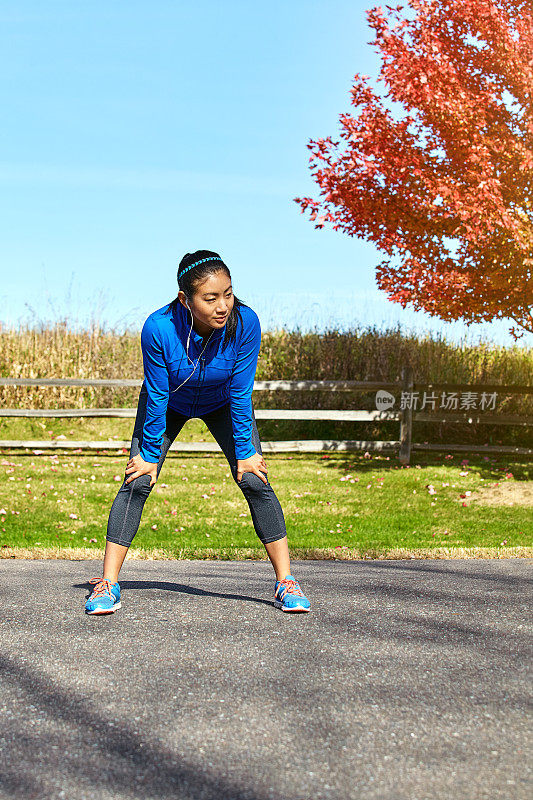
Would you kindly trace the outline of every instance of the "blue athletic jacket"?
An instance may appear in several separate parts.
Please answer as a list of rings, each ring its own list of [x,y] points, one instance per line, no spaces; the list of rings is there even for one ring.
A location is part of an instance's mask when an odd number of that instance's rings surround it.
[[[178,301],[176,311],[165,314],[168,304],[150,314],[140,331],[144,373],[144,382],[148,396],[140,455],[145,461],[158,463],[162,440],[166,425],[167,406],[189,417],[196,417],[219,408],[229,401],[235,445],[235,455],[238,460],[248,458],[256,452],[251,440],[252,432],[252,403],[251,398],[261,340],[261,330],[258,315],[251,307],[244,305],[239,306],[243,324],[238,323],[235,342],[231,341],[223,348],[226,325],[214,330],[194,373],[185,384],[175,391],[192,373],[204,346],[203,337],[192,328],[190,312]],[[188,354],[193,363],[187,358],[186,349],[189,330],[190,334]]]

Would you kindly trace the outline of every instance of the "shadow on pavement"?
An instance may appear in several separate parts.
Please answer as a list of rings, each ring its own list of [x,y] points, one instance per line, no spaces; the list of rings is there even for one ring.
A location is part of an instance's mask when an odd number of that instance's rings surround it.
[[[119,577],[119,581],[121,592],[124,590],[147,589],[155,589],[176,592],[189,595],[210,597],[233,600],[273,606],[273,602],[265,599],[241,594],[233,594],[214,592],[198,588],[188,585],[165,581],[143,580],[127,580],[121,581]],[[87,581],[82,583],[72,584],[73,588],[85,588],[90,592],[95,586]]]
[[[243,791],[218,775],[200,774],[197,768],[180,762],[179,756],[134,732],[128,726],[106,721],[105,714],[96,711],[87,700],[81,699],[72,691],[64,691],[40,674],[0,655],[0,675],[11,684],[19,696],[22,689],[28,697],[31,714],[37,717],[44,714],[57,725],[52,735],[32,736],[31,718],[18,718],[19,729],[13,732],[11,747],[3,746],[3,763],[0,775],[0,785],[6,794],[27,800],[38,800],[59,794],[40,780],[39,775],[55,772],[77,786],[76,796],[98,797],[101,790],[119,796],[170,798],[184,800],[223,800],[262,800],[253,790]],[[27,761],[33,761],[31,772]],[[2,730],[5,738],[6,723]]]

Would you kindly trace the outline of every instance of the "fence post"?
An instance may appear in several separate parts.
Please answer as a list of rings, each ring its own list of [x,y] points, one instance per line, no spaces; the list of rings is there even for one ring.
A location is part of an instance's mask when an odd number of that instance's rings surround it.
[[[406,403],[405,407],[401,410],[400,435],[400,441],[399,460],[401,464],[408,465],[410,461],[412,429],[412,408],[410,403]],[[402,392],[411,393],[413,388],[413,370],[411,366],[406,366],[402,368]]]

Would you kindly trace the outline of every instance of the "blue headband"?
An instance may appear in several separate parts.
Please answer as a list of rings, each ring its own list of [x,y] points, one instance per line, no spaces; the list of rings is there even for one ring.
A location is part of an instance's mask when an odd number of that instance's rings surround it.
[[[197,266],[202,263],[209,261],[220,261],[223,263],[221,258],[217,256],[211,256],[213,257],[208,257],[200,260],[200,261],[195,262],[184,269],[180,274],[178,268],[178,278],[193,267]]]

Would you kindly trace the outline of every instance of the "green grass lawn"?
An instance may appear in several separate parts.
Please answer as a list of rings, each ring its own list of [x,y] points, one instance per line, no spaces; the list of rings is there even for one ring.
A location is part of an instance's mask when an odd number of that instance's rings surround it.
[[[496,548],[500,554],[532,555],[533,519],[531,500],[533,462],[507,457],[414,453],[410,468],[400,468],[395,454],[366,457],[361,453],[265,455],[270,480],[284,512],[292,557],[386,557],[392,553],[437,554],[443,547],[466,553],[470,548]],[[115,453],[80,454],[47,452],[43,455],[4,449],[0,454],[0,556],[99,557],[103,551],[110,507],[122,480],[128,455]],[[141,524],[129,553],[143,557],[200,558],[266,557],[266,552],[254,530],[247,502],[234,482],[223,454],[170,454],[145,505]],[[185,428],[179,440],[198,440],[202,424],[194,419]],[[125,420],[119,439],[131,437],[132,420]],[[491,494],[491,505],[479,501]]]

